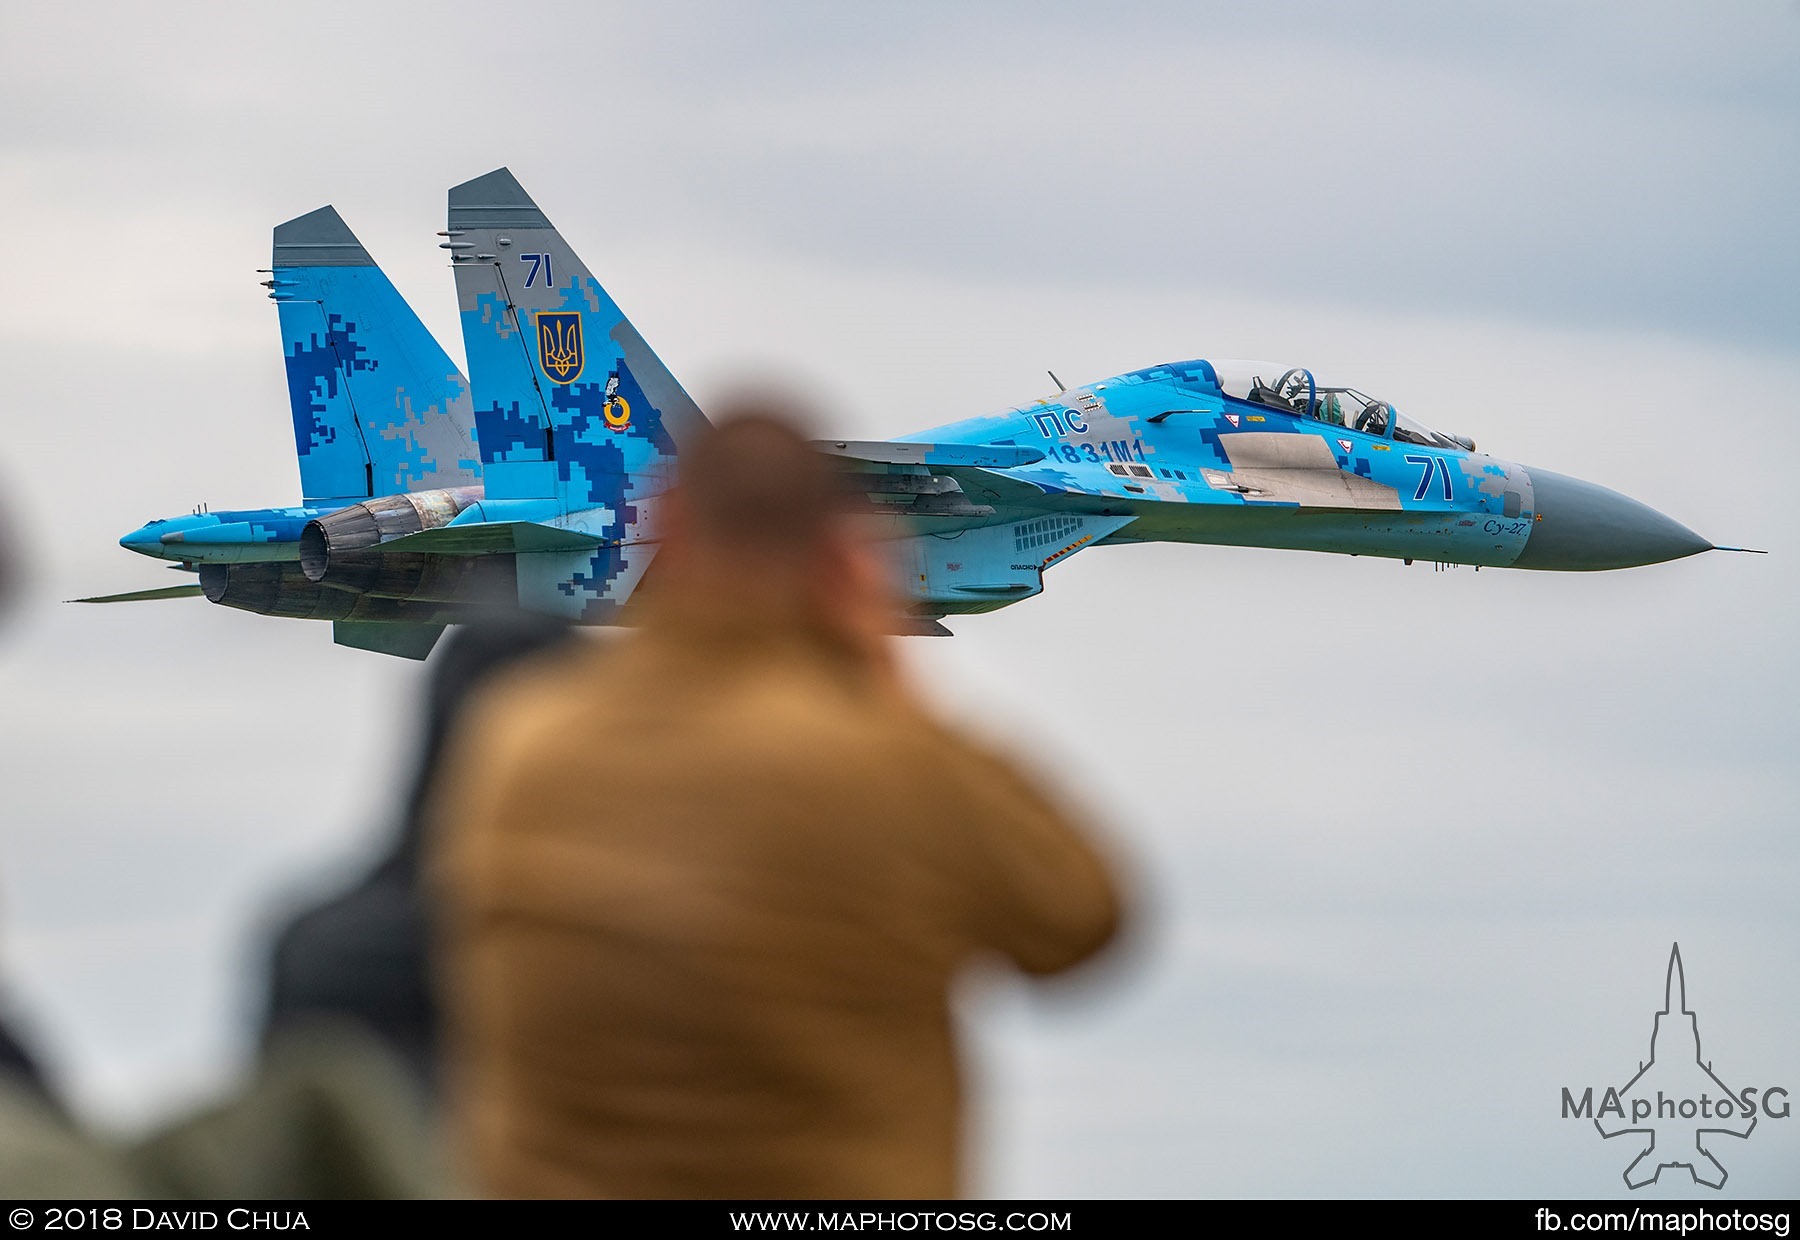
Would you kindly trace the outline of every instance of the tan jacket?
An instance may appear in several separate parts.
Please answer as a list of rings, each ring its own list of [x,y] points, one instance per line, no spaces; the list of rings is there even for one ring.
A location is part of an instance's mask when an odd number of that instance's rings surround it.
[[[492,691],[461,735],[440,800],[454,1111],[462,1148],[480,1185],[497,1194],[531,1196],[953,1196],[958,1190],[958,1073],[946,990],[971,955],[991,949],[1035,974],[1064,969],[1092,953],[1112,935],[1119,907],[1107,869],[1076,828],[1010,768],[929,719],[916,705],[820,639],[719,626],[653,630],[543,666]]]

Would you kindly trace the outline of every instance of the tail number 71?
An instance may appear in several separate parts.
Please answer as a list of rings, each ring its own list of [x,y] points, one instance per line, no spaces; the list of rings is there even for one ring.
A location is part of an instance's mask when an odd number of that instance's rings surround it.
[[[554,284],[551,263],[551,256],[546,253],[521,253],[516,256],[523,263],[531,264],[525,283],[526,288],[532,287],[537,281],[541,272],[544,283],[549,286]]]
[[[1404,458],[1407,463],[1424,467],[1413,498],[1416,502],[1426,499],[1435,473],[1441,484],[1442,499],[1447,502],[1453,499],[1452,481],[1445,458],[1417,455],[1408,455]]]

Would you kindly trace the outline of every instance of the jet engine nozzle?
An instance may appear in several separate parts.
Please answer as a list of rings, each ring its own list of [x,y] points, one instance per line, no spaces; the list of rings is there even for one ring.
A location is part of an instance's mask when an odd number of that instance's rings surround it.
[[[300,535],[299,556],[302,570],[309,581],[327,584],[334,569],[365,568],[382,557],[363,554],[399,538],[449,524],[457,515],[482,498],[482,487],[474,486],[401,494],[372,499],[317,518],[307,524]]]
[[[399,600],[364,597],[311,582],[291,563],[203,564],[198,571],[203,594],[211,603],[268,616],[303,619],[393,621],[416,623],[448,623],[460,618],[456,612],[428,604],[422,605]]]
[[[312,618],[322,610],[324,588],[307,580],[289,564],[256,563],[243,565],[201,564],[197,573],[204,597],[212,603],[260,614],[294,618]]]

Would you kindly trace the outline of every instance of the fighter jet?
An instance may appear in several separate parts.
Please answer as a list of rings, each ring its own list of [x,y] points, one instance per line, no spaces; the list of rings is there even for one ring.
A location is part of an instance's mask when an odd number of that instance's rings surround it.
[[[199,569],[200,584],[84,602],[203,593],[211,602],[269,615],[333,620],[337,642],[422,659],[445,627],[499,605],[558,615],[583,624],[620,624],[657,553],[659,500],[676,479],[682,446],[706,430],[705,416],[519,182],[504,167],[451,189],[444,241],[453,269],[469,373],[467,383],[330,207],[277,227],[270,286],[280,314],[305,502],[298,507],[155,520],[120,540],[129,549]],[[1601,486],[1480,453],[1469,439],[1434,431],[1374,394],[1293,364],[1191,359],[1127,372],[888,442],[821,442],[867,500],[867,522],[892,545],[903,599],[896,632],[947,635],[946,618],[990,612],[1041,593],[1046,570],[1093,546],[1152,541],[1278,548],[1501,568],[1590,572],[1653,564],[1714,549],[1706,539],[1643,504]]]

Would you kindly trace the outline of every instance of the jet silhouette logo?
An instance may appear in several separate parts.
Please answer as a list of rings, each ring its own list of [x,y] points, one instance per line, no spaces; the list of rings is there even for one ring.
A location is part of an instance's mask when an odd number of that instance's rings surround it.
[[[1597,1102],[1591,1086],[1578,1098],[1565,1086],[1562,1091],[1562,1118],[1590,1118],[1604,1139],[1622,1138],[1639,1152],[1622,1173],[1627,1186],[1635,1190],[1657,1182],[1665,1169],[1685,1169],[1698,1184],[1721,1189],[1729,1175],[1714,1151],[1717,1137],[1748,1138],[1762,1116],[1781,1120],[1789,1117],[1788,1091],[1783,1087],[1730,1089],[1703,1056],[1695,1014],[1688,1008],[1680,945],[1675,944],[1670,955],[1662,1007],[1655,1015],[1649,1059],[1639,1063],[1637,1073],[1621,1088],[1607,1087]]]

